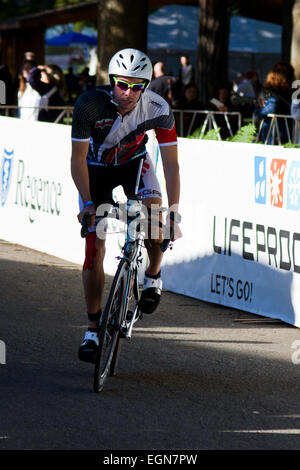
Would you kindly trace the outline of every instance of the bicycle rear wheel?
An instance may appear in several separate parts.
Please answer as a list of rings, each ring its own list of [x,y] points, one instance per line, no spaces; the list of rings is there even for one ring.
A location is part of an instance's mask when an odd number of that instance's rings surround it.
[[[124,304],[128,274],[128,269],[126,260],[122,259],[119,264],[117,271],[114,277],[109,296],[103,314],[103,319],[101,323],[99,337],[99,343],[94,373],[94,391],[98,392],[102,391],[104,384],[109,372],[115,349],[117,345]]]

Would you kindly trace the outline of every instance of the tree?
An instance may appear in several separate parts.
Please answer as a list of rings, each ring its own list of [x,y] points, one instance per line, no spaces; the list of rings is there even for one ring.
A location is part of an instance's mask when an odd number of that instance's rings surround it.
[[[291,63],[295,70],[295,75],[297,79],[300,79],[300,64],[299,60],[300,54],[300,0],[294,0],[294,4],[292,6],[292,16],[293,26],[292,31],[291,54]]]
[[[12,17],[20,16],[45,10],[50,9],[54,7],[54,0],[31,0],[30,2],[27,0],[0,0],[0,22]]]
[[[148,4],[148,0],[99,0],[98,7],[98,51],[99,65],[97,73],[97,84],[107,83],[107,68],[110,59],[115,52],[126,47],[131,47],[146,51],[147,45],[147,26]]]
[[[214,96],[218,88],[227,84],[228,62],[228,52],[230,21],[230,14],[228,0],[199,0],[199,23],[198,46],[197,68],[196,72],[200,95],[200,99],[205,105]]]

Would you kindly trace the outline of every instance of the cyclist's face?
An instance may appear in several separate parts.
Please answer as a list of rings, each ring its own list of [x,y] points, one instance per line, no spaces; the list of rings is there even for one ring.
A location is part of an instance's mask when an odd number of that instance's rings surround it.
[[[140,98],[142,91],[133,91],[132,88],[128,88],[125,92],[116,85],[115,84],[113,91],[113,95],[115,100],[118,104],[118,111],[123,115],[128,113],[133,110],[133,109]],[[131,84],[136,83],[142,83],[145,81],[137,78],[133,78],[122,76],[117,76],[116,79],[119,79]]]

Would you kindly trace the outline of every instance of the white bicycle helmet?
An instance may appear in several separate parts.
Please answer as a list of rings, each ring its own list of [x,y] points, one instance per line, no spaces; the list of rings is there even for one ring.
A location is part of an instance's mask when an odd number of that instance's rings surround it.
[[[151,80],[152,76],[152,64],[148,56],[144,53],[136,49],[128,48],[119,51],[112,57],[109,63],[108,70],[108,74],[111,80],[113,75],[119,75],[128,77],[137,78],[143,79],[147,81],[146,87],[148,86]]]

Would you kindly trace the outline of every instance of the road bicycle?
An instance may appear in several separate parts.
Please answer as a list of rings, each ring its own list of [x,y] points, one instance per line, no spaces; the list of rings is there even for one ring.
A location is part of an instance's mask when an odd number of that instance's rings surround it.
[[[94,372],[93,390],[97,393],[102,391],[107,377],[115,375],[121,348],[122,340],[131,338],[134,324],[142,318],[142,313],[139,309],[140,290],[139,285],[139,270],[141,267],[143,259],[142,250],[144,246],[144,240],[145,234],[142,229],[142,225],[140,217],[142,209],[142,202],[138,192],[139,183],[143,164],[143,159],[141,159],[136,182],[135,191],[133,196],[128,197],[126,206],[127,214],[127,225],[125,242],[120,255],[117,269],[113,279],[107,301],[101,317],[98,333],[99,344],[97,350]],[[81,233],[82,237],[86,237],[90,221],[85,217],[82,224]],[[169,238],[164,239],[160,246],[163,252],[167,250],[171,245],[172,233]]]

